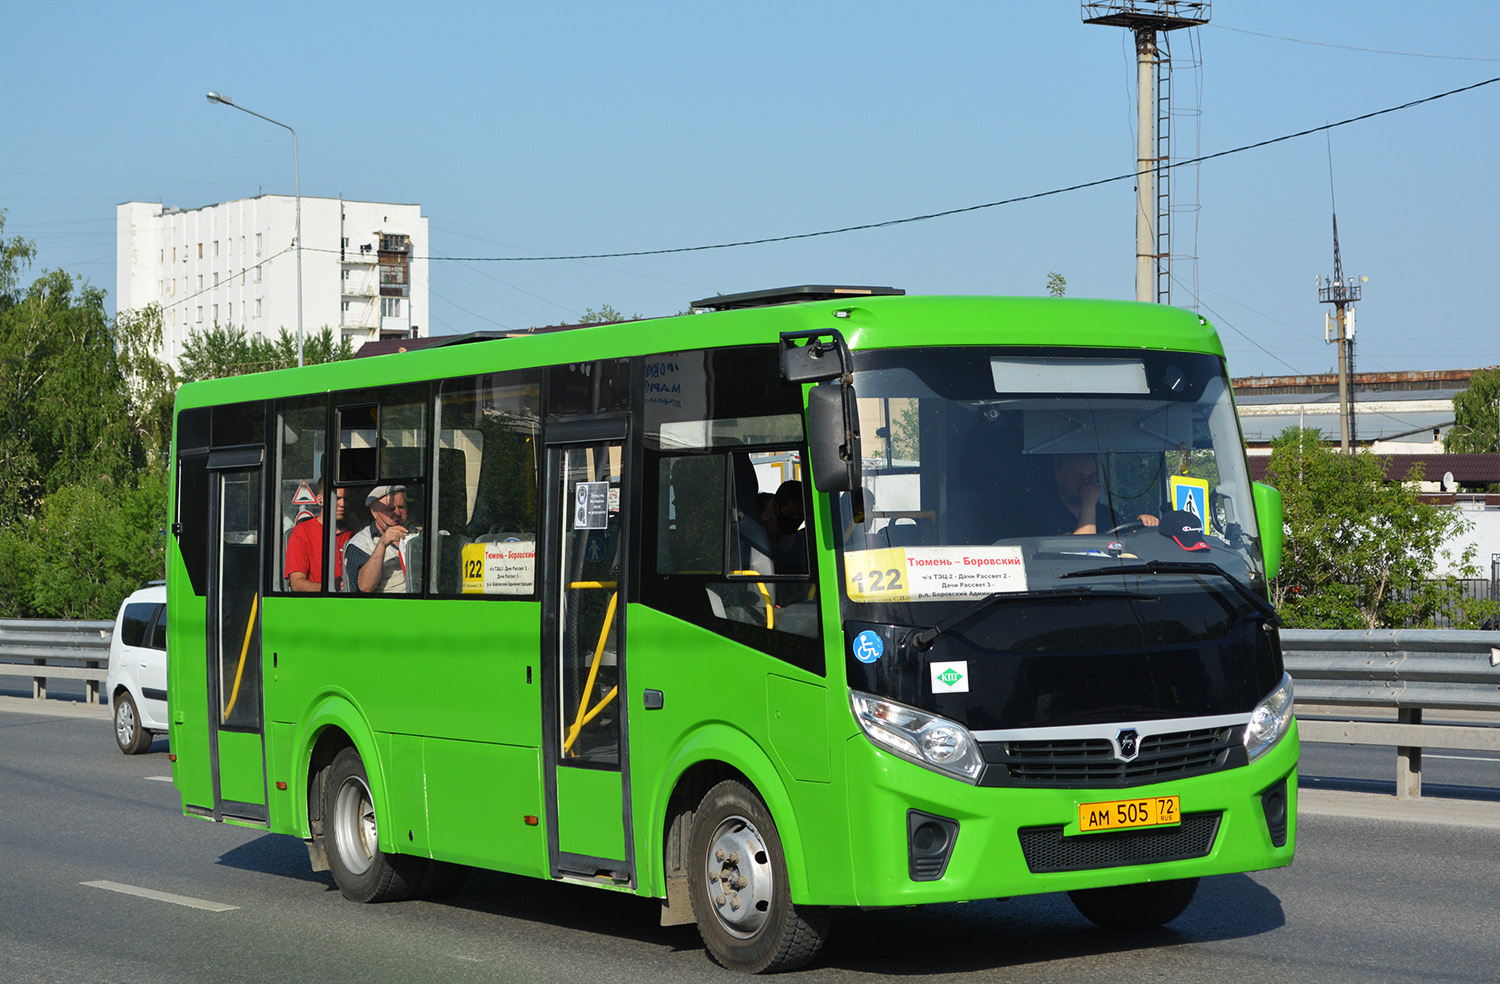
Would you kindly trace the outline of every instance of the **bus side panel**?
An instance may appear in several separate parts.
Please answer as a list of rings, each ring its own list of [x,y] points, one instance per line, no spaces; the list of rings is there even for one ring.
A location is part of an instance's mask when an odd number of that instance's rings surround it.
[[[440,859],[544,878],[549,874],[546,829],[541,823],[528,824],[527,818],[543,818],[541,757],[538,748],[426,739],[424,773],[430,830],[429,836],[431,855]],[[618,801],[612,809],[619,815]]]
[[[828,904],[852,899],[847,823],[842,805],[841,762],[834,763],[832,781],[800,781],[784,764],[780,749],[795,741],[826,743],[828,703],[800,693],[773,709],[768,702],[772,677],[783,678],[774,690],[786,695],[792,682],[818,692],[825,686],[821,679],[699,627],[648,608],[632,604],[629,614],[630,739],[632,806],[638,877],[642,894],[663,895],[663,845],[669,797],[677,780],[697,762],[722,762],[746,775],[770,810],[783,843],[794,899]],[[787,755],[804,775],[830,772],[815,748]],[[645,711],[641,696],[645,689],[663,691],[662,709]]]
[[[343,712],[319,725],[358,728],[350,735],[360,748],[373,785],[383,789],[382,848],[525,873],[545,868],[545,839],[539,826],[512,836],[496,831],[496,817],[542,816],[540,787],[539,606],[530,602],[349,597],[348,596],[266,598],[262,636],[274,657],[269,661],[266,698],[268,720],[292,723],[312,721],[330,694],[328,682],[338,680]],[[302,785],[317,732],[301,728],[297,753],[287,759],[296,782]],[[307,831],[304,792],[296,802],[298,831]],[[539,840],[544,858],[539,862],[530,845]],[[492,801],[493,810],[481,811],[473,804]]]

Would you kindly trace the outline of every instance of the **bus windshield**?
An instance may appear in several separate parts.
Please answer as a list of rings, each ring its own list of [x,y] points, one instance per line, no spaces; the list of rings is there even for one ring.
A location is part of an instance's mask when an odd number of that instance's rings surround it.
[[[850,495],[842,496],[844,615],[858,621],[931,625],[950,604],[1009,594],[1028,596],[1131,590],[1210,592],[1243,606],[1242,589],[1189,573],[1192,564],[1214,565],[1240,585],[1262,585],[1263,569],[1239,431],[1221,359],[1207,354],[1101,350],[936,348],[855,353],[855,381],[863,445],[864,518],[855,517]],[[1112,564],[1133,575],[1122,581],[1097,574]]]

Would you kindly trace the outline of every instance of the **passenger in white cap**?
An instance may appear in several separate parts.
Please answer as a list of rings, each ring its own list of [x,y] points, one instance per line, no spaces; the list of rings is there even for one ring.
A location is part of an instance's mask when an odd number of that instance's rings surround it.
[[[347,590],[365,594],[383,593],[398,594],[419,589],[419,576],[411,571],[410,541],[416,534],[407,528],[407,504],[405,487],[401,485],[381,485],[373,487],[364,500],[371,513],[373,522],[353,536],[344,547],[344,569]]]

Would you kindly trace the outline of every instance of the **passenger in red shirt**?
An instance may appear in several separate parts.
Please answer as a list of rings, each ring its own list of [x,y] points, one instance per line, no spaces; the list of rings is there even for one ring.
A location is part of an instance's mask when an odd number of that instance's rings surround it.
[[[293,591],[303,592],[321,591],[325,537],[322,519],[318,517],[303,521],[293,528],[288,538],[285,559],[285,574]],[[352,530],[345,529],[345,494],[343,488],[335,491],[336,505],[336,525],[334,558],[336,583],[342,575],[342,548],[353,534]],[[321,481],[316,501],[321,505],[324,501]]]

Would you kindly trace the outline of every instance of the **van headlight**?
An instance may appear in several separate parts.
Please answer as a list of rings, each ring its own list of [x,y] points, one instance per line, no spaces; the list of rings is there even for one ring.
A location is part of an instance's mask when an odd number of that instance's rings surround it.
[[[972,784],[976,783],[984,765],[977,743],[967,729],[955,722],[921,710],[863,693],[851,692],[851,706],[856,720],[866,735],[876,744],[901,758],[923,767],[954,776]]]
[[[1257,705],[1245,730],[1243,740],[1247,750],[1249,759],[1253,760],[1268,750],[1286,733],[1293,715],[1293,681],[1289,674],[1284,673],[1279,685]]]

